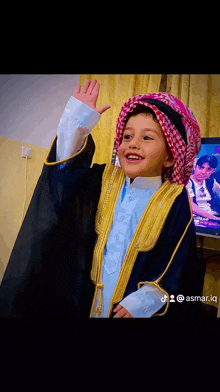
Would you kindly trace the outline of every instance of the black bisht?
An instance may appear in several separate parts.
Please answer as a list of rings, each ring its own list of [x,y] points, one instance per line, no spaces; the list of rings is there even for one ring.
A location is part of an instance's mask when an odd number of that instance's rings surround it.
[[[94,284],[91,280],[90,274],[93,251],[96,239],[95,226],[95,216],[101,190],[101,180],[105,165],[99,165],[95,164],[90,168],[95,147],[92,137],[89,136],[87,146],[80,154],[73,158],[67,166],[57,172],[57,165],[44,165],[24,220],[19,232],[0,286],[0,317],[26,317],[44,315],[68,315],[76,317],[89,317],[94,291]],[[56,162],[56,141],[55,140],[47,162]]]

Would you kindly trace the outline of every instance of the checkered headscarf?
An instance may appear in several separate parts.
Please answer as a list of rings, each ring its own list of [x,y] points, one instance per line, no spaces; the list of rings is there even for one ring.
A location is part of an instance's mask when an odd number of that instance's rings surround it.
[[[170,94],[160,92],[150,94],[138,95],[133,97],[126,101],[122,107],[117,121],[116,134],[116,151],[118,154],[118,148],[122,141],[122,137],[125,126],[126,117],[139,103],[151,108],[154,111],[158,121],[163,131],[175,161],[175,163],[171,170],[169,169],[163,173],[164,178],[169,180],[172,183],[187,185],[192,171],[194,159],[200,150],[201,142],[200,129],[195,117],[188,107],[184,105],[181,101]]]

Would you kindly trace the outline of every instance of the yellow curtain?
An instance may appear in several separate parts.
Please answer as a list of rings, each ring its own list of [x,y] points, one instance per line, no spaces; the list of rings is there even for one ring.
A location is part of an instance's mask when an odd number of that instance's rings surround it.
[[[116,127],[116,123],[121,107],[128,98],[139,94],[150,93],[159,91],[161,80],[161,74],[147,74],[141,75],[137,74],[129,75],[116,75],[84,74],[79,76],[79,81],[82,87],[86,80],[98,79],[97,80],[100,85],[100,91],[97,106],[107,103],[111,105],[111,108],[102,114],[101,119],[93,130],[92,133],[96,147],[95,153],[93,159],[93,163],[103,164],[104,163],[111,163]]]
[[[185,104],[189,107],[195,116],[199,124],[201,131],[201,137],[220,137],[220,75],[210,74],[167,74],[167,92],[177,97]]]

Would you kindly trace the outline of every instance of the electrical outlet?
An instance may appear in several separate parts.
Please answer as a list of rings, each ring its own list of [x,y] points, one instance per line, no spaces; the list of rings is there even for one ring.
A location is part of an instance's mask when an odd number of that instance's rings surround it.
[[[30,148],[26,146],[22,146],[22,157],[24,157],[31,158],[31,148]]]

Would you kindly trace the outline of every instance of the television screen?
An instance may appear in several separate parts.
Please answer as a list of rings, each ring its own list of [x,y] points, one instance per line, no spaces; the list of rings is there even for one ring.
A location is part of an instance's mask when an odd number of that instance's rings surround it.
[[[201,149],[195,159],[192,174],[186,188],[188,189],[191,201],[193,216],[197,235],[201,235],[211,237],[220,238],[220,138],[202,138]]]

